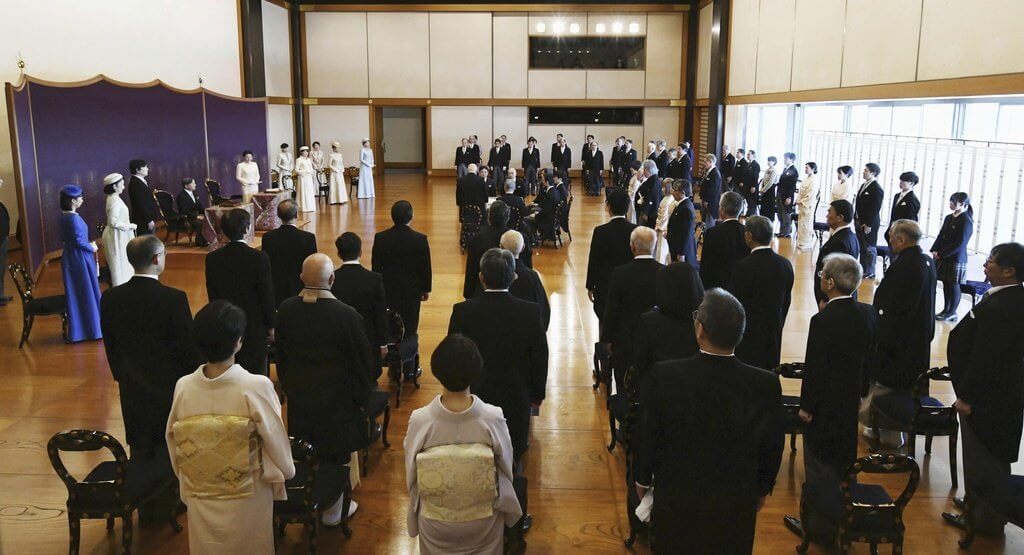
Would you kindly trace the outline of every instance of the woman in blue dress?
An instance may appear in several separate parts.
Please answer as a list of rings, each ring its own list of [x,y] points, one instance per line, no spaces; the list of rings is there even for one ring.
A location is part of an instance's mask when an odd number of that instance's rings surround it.
[[[83,204],[82,189],[74,185],[67,185],[61,189],[60,204],[62,212],[59,228],[63,246],[62,263],[62,274],[67,302],[69,326],[69,338],[71,342],[102,339],[100,323],[100,292],[97,274],[98,267],[95,255],[98,246],[88,240],[88,226],[76,210]]]

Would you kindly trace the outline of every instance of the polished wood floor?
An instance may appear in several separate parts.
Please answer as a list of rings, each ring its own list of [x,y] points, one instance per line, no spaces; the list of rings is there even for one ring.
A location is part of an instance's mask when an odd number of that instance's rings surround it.
[[[597,336],[596,321],[584,287],[591,229],[606,218],[600,199],[579,196],[573,214],[574,240],[560,249],[543,248],[534,259],[551,298],[550,363],[547,398],[533,425],[531,449],[526,460],[534,527],[527,537],[529,553],[622,553],[627,524],[624,505],[624,461],[621,449],[606,451],[609,435],[603,396],[592,391],[590,371],[593,345]],[[118,396],[100,342],[66,345],[60,341],[58,320],[40,319],[25,349],[16,348],[21,328],[21,310],[17,301],[0,310],[0,554],[61,553],[67,550],[66,490],[49,465],[44,445],[55,432],[77,428],[101,429],[124,438]],[[460,299],[465,259],[459,251],[452,180],[406,175],[388,175],[378,182],[378,198],[325,208],[313,216],[308,228],[316,231],[321,250],[335,258],[333,239],[346,229],[361,234],[367,254],[375,231],[390,226],[389,207],[397,199],[411,200],[417,212],[412,225],[430,237],[434,274],[433,293],[424,307],[420,327],[424,369],[422,390],[406,389],[400,409],[391,412],[391,449],[373,448],[367,477],[355,492],[360,508],[352,523],[353,536],[346,540],[339,531],[322,531],[318,545],[324,553],[411,553],[417,550],[415,540],[407,536],[402,444],[410,411],[425,404],[441,390],[426,364],[431,351],[445,334],[452,305]],[[957,532],[942,523],[939,512],[952,509],[950,498],[964,490],[951,490],[946,439],[936,437],[932,456],[920,456],[922,481],[906,512],[908,553],[957,553]],[[758,521],[756,553],[791,553],[798,542],[782,525],[783,514],[796,514],[803,471],[801,453],[786,450],[776,489]],[[783,344],[783,360],[803,360],[809,318],[814,310],[811,291],[812,254],[797,253],[788,239],[776,246],[795,263],[797,279]],[[162,281],[187,291],[194,312],[207,301],[203,279],[203,256],[175,248]],[[187,532],[175,536],[167,527],[138,530],[135,545],[140,553],[187,553]],[[82,553],[119,553],[119,534],[108,535],[101,520],[83,522]],[[979,539],[972,550],[977,553],[1024,553],[1024,532],[1010,527],[1004,541]],[[284,553],[306,553],[305,535],[293,526],[278,551]],[[51,265],[41,277],[40,294],[60,293],[60,266]],[[944,363],[945,339],[951,325],[941,323],[933,347],[935,364]],[[71,471],[82,476],[98,459],[83,455],[69,462]],[[784,390],[798,394],[799,382],[785,383]],[[862,298],[870,301],[872,285],[862,287]],[[951,400],[949,388],[939,391],[942,399]],[[865,545],[855,545],[855,552],[867,553]],[[639,541],[635,551],[648,552]]]

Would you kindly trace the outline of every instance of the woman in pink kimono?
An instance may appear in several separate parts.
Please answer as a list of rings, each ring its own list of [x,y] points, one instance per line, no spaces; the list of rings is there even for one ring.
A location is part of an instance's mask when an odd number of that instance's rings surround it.
[[[522,511],[512,486],[512,450],[510,436],[501,409],[485,403],[470,393],[469,386],[481,373],[482,359],[474,343],[463,335],[453,334],[443,340],[431,356],[431,367],[445,391],[426,406],[416,410],[411,415],[405,445],[407,482],[410,498],[407,524],[410,536],[419,538],[420,554],[502,554],[504,529],[520,520]]]
[[[241,347],[246,324],[245,312],[226,301],[214,301],[199,311],[195,317],[193,331],[200,351],[208,363],[177,381],[166,431],[166,438],[174,470],[179,479],[181,500],[188,506],[189,551],[193,554],[243,553],[247,555],[274,553],[273,501],[286,499],[285,480],[295,475],[288,435],[282,421],[279,399],[268,377],[250,373],[235,362],[235,356]]]

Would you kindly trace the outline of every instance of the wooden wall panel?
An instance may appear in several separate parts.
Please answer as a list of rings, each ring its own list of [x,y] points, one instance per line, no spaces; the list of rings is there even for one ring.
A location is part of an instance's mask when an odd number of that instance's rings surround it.
[[[838,87],[841,83],[843,44],[843,30],[847,0],[796,0],[795,33],[793,39],[792,71],[791,90],[801,90]]]
[[[842,77],[842,87],[862,85],[914,81],[916,77],[918,42],[922,4],[922,0],[848,0],[846,17]]]
[[[474,134],[479,136],[484,163],[493,137],[493,115],[491,106],[434,106],[429,108],[431,123],[430,127],[431,155],[431,169],[454,169],[454,156],[462,138]]]
[[[331,149],[331,141],[338,141],[341,145],[341,149],[346,167],[351,166],[359,166],[359,155],[362,140],[370,136],[370,108],[366,106],[309,106],[309,120],[308,125],[311,139],[320,141],[322,147],[328,154]],[[376,164],[383,164],[383,160],[376,160]]]
[[[701,9],[699,13],[698,38],[695,98],[701,99],[710,97],[711,34],[711,29],[713,21],[713,5],[709,4]]]
[[[493,94],[495,98],[528,98],[528,52],[529,44],[527,31],[528,19],[526,13],[516,15],[496,15],[492,18],[493,26],[493,59]]]
[[[759,30],[760,0],[733,0],[732,4],[728,72],[728,94],[731,96],[755,93],[756,80],[756,61]]]
[[[755,91],[759,93],[781,92],[790,90],[790,81],[792,68],[795,10],[795,0],[761,0],[759,27],[767,32],[759,34],[757,50],[757,77]]]
[[[957,0],[925,0],[922,15],[921,44],[917,78],[921,80],[1024,72],[1024,34],[1020,29],[1024,16],[1024,2],[1017,0],[973,0],[967,5]]]

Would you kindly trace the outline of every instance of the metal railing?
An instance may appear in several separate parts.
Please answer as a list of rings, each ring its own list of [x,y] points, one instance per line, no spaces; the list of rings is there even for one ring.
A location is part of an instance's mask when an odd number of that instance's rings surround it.
[[[974,209],[974,232],[969,248],[976,252],[986,252],[996,244],[1008,241],[1021,241],[1024,234],[1024,212],[1020,209],[1024,187],[1024,144],[846,132],[812,130],[808,132],[800,160],[817,162],[822,199],[830,198],[831,186],[836,180],[836,168],[845,164],[853,167],[852,187],[861,184],[860,172],[866,162],[876,162],[882,169],[878,180],[886,192],[882,212],[882,221],[887,223],[893,196],[899,193],[899,175],[905,171],[915,171],[921,179],[914,193],[921,199],[920,222],[925,235],[937,236],[945,216],[949,213],[948,199],[951,194],[958,191],[968,192]]]

